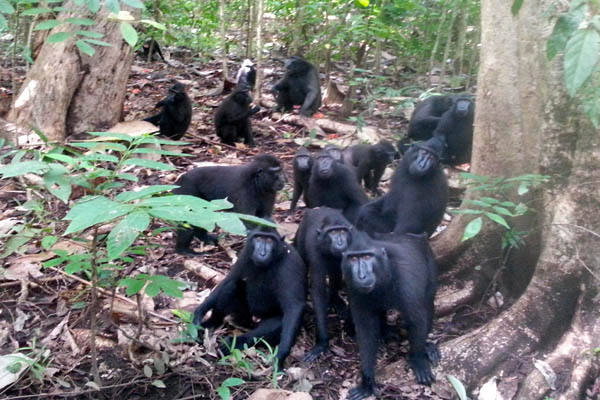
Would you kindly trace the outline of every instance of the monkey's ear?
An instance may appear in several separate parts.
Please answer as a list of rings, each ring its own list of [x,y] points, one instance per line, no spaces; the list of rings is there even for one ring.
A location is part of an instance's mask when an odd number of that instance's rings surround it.
[[[388,258],[386,249],[382,247],[381,249],[382,257],[387,259]]]
[[[318,228],[316,231],[317,235],[320,235],[322,231],[321,228]]]

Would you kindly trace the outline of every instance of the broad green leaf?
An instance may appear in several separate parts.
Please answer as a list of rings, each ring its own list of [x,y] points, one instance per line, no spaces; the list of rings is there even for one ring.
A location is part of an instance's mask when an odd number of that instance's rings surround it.
[[[517,191],[518,195],[522,195],[526,194],[529,190],[529,183],[527,182],[521,182],[518,187]]]
[[[135,138],[129,135],[123,133],[103,132],[88,132],[90,135],[95,136],[111,138],[114,138],[125,141],[130,142],[135,139]]]
[[[136,158],[129,158],[122,163],[125,165],[134,165],[146,168],[149,168],[164,171],[169,171],[177,169],[171,165],[164,163],[144,159]]]
[[[600,35],[595,29],[580,29],[567,41],[564,60],[565,78],[567,88],[570,95],[573,96],[577,90],[581,87],[591,74],[596,66],[599,57],[600,47]]]
[[[21,12],[21,16],[32,16],[50,12],[54,11],[52,9],[43,7],[38,7],[40,8],[32,8]],[[0,13],[2,10],[2,4],[4,0],[0,0]]]
[[[33,30],[35,31],[42,30],[48,30],[53,28],[61,24],[61,22],[57,20],[47,20],[41,22],[35,26]]]
[[[369,0],[355,0],[358,6],[365,8],[369,6],[370,2]]]
[[[547,56],[548,60],[552,60],[558,53],[564,50],[567,42],[571,36],[577,29],[580,22],[577,17],[579,15],[566,14],[559,16],[554,26],[553,31],[547,42]]]
[[[459,379],[452,375],[447,375],[448,380],[455,390],[459,398],[459,400],[469,400],[467,396],[465,387]]]
[[[69,144],[70,146],[79,147],[97,151],[102,151],[106,149],[117,150],[115,151],[123,152],[127,150],[127,148],[121,144],[112,142],[111,143],[105,142],[74,142]]]
[[[50,168],[43,176],[45,186],[48,191],[59,199],[64,203],[67,204],[70,197],[72,188],[71,183],[70,170],[60,164],[50,164]]]
[[[87,26],[92,26],[96,23],[91,19],[87,18],[76,18],[72,17],[70,18],[66,18],[65,21],[76,25]]]
[[[165,383],[161,380],[153,380],[151,384],[155,387],[163,389],[167,387],[166,386]]]
[[[491,205],[486,202],[479,200],[467,200],[466,202],[482,207],[487,208],[491,207]]]
[[[498,204],[499,202],[500,201],[494,198],[488,197],[481,197],[480,200],[485,201],[483,202],[487,203],[491,205],[494,204]]]
[[[57,242],[58,238],[59,237],[53,236],[46,236],[42,239],[41,243],[42,247],[46,250],[48,250]]]
[[[137,148],[131,153],[144,154],[155,154],[172,156],[183,157],[190,157],[194,155],[190,154],[189,154],[171,151],[159,149],[149,148]]]
[[[131,181],[136,182],[138,181],[138,177],[135,175],[128,173],[121,173],[117,174],[117,176],[118,178]]]
[[[157,29],[164,31],[166,30],[166,26],[153,20],[146,19],[142,19],[140,22],[151,26]]]
[[[115,14],[119,14],[120,10],[119,0],[106,0],[105,3],[106,7],[113,13]]]
[[[112,45],[112,44],[102,41],[94,39],[85,39],[86,42],[94,45],[106,47],[111,47]]]
[[[62,42],[66,40],[72,36],[72,33],[68,32],[58,32],[51,35],[47,38],[47,42],[50,43],[57,43]]]
[[[138,8],[142,9],[144,8],[144,4],[139,0],[122,0],[123,2],[124,3],[134,8]]]
[[[483,221],[481,217],[477,217],[468,223],[465,229],[462,239],[462,241],[465,241],[472,238],[477,235],[480,231],[482,226]]]
[[[223,386],[232,387],[241,385],[245,383],[245,381],[239,378],[235,377],[232,377],[225,379],[221,385]]]
[[[103,161],[116,163],[120,162],[118,158],[112,155],[100,153],[92,153],[94,154],[89,154],[82,157],[81,156],[81,160],[86,161]]]
[[[180,319],[185,322],[192,322],[193,320],[193,313],[189,311],[180,309],[171,309],[171,312]]]
[[[522,6],[523,2],[523,0],[513,0],[513,3],[511,7],[511,12],[513,16],[517,16]]]
[[[138,38],[138,35],[132,25],[127,22],[121,22],[121,32],[124,39],[131,47],[134,47],[137,42]]]
[[[450,210],[451,213],[458,214],[482,214],[483,212],[482,210],[468,209],[461,209],[457,210]]]
[[[88,31],[80,30],[75,32],[78,35],[83,36],[94,39],[100,39],[105,36],[104,35],[104,34],[98,32],[92,31]]]
[[[107,247],[109,260],[112,260],[121,255],[125,250],[131,246],[140,233],[146,229],[150,223],[150,217],[145,211],[136,211],[126,216],[112,229],[107,238]]]
[[[224,230],[230,233],[243,236],[246,235],[246,228],[244,224],[236,217],[230,216],[232,217],[225,217],[224,219],[217,221],[217,225]],[[227,215],[226,213],[222,215]]]
[[[199,210],[207,208],[211,203],[205,200],[198,197],[186,195],[170,195],[172,196],[157,197],[155,198],[145,199],[139,204],[143,206],[154,207],[190,207],[193,209],[197,209]]]
[[[485,215],[493,221],[503,226],[508,229],[510,229],[510,227],[506,221],[503,217],[497,214],[486,212]]]
[[[155,144],[173,145],[176,146],[186,145],[191,144],[188,142],[176,141],[164,139],[160,139],[154,136],[150,136],[148,137],[142,137],[139,141],[140,144],[150,143]]]
[[[122,287],[126,287],[126,295],[131,296],[140,293],[146,282],[146,280],[136,279],[138,277],[129,277],[123,279],[119,281],[118,286]]]
[[[498,206],[493,206],[492,209],[498,213],[501,214],[508,216],[514,216],[514,214],[506,208]]]
[[[100,1],[98,0],[85,0],[85,3],[90,11],[94,13],[97,13],[100,8]]]
[[[107,198],[99,196],[91,198],[81,201],[74,205],[63,219],[71,221],[64,234],[66,235],[70,233],[78,232],[96,224],[107,222],[122,216],[132,211],[135,206],[118,203]]]
[[[204,229],[211,232],[214,228],[216,222],[221,218],[215,213],[205,211],[201,213],[184,209],[185,208],[159,207],[148,210],[148,212],[151,216],[168,221],[184,222]]]
[[[0,0],[0,13],[7,14],[13,14],[15,11],[14,7],[11,5],[9,1],[5,0]]]
[[[41,161],[24,161],[11,164],[0,166],[0,175],[2,175],[2,178],[7,178],[25,175],[25,174],[32,173],[37,174],[41,172],[49,169],[49,164]]]
[[[10,237],[4,244],[4,252],[0,255],[0,259],[4,258],[10,255],[16,251],[31,240],[39,231],[39,229],[25,228],[16,235]]]
[[[231,397],[229,388],[225,386],[219,386],[217,389],[217,394],[220,396],[221,400],[230,400]]]
[[[177,185],[153,185],[155,186],[150,186],[137,191],[129,191],[120,193],[116,198],[119,201],[124,202],[128,202],[134,200],[140,199],[157,193],[166,192],[174,189],[178,187]]]
[[[87,55],[91,57],[95,54],[95,49],[84,41],[80,39],[76,41],[76,45],[80,51]]]
[[[44,155],[44,157],[63,162],[69,165],[76,165],[77,162],[76,159],[68,155],[64,154],[53,153],[49,153]]]
[[[8,25],[7,21],[4,16],[4,15],[0,13],[0,30],[6,30],[8,29]]]

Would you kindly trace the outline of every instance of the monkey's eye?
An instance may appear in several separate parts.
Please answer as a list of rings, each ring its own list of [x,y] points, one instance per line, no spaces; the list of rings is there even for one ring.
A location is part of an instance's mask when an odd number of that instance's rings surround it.
[[[268,244],[272,244],[273,243],[273,239],[271,238],[267,238],[267,240],[266,240]]]
[[[353,262],[357,262],[358,261],[358,257],[354,256],[353,256],[349,259]]]
[[[363,259],[367,261],[369,261],[373,258],[372,257],[371,255],[367,255],[363,256]]]

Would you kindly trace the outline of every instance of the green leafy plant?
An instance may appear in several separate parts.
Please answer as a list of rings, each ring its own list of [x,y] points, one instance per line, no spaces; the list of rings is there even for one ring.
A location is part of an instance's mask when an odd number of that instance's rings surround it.
[[[466,393],[466,389],[462,383],[459,379],[452,375],[446,375],[447,378],[450,383],[454,389],[459,399],[460,400],[470,400]]]
[[[241,385],[246,382],[240,378],[233,377],[229,377],[222,382],[217,389],[218,394],[222,400],[229,400],[231,397],[231,392],[230,388],[232,387]]]
[[[475,207],[451,211],[457,214],[479,215],[468,223],[463,234],[462,241],[470,239],[479,234],[485,218],[507,229],[503,239],[502,248],[510,246],[518,247],[525,232],[520,232],[511,227],[506,218],[524,215],[529,210],[525,203],[516,203],[507,199],[507,192],[516,187],[518,196],[526,195],[532,186],[548,181],[549,177],[544,175],[528,174],[511,178],[483,176],[469,173],[461,173],[462,178],[468,179],[469,191],[483,191],[490,194],[490,196],[483,196],[475,200],[466,200],[465,203]]]
[[[45,348],[45,346],[37,347],[37,342],[34,337],[31,346],[23,347],[17,349],[17,353],[6,356],[14,360],[7,366],[7,370],[13,374],[17,374],[25,368],[28,368],[34,378],[40,382],[42,382],[45,376],[45,371],[51,365],[52,357],[50,350]]]
[[[199,337],[199,330],[204,329],[193,323],[193,313],[185,310],[171,310],[174,315],[179,318],[183,325],[183,329],[181,331],[180,337],[173,339],[173,343],[193,343],[198,341]]]

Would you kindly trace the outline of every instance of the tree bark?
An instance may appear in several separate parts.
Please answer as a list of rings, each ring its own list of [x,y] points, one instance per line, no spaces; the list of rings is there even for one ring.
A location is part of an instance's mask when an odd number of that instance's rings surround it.
[[[91,57],[79,52],[72,38],[57,44],[44,44],[19,93],[7,118],[12,122],[40,129],[50,140],[61,141],[69,134],[108,128],[121,120],[122,107],[126,92],[126,84],[133,56],[133,49],[122,40],[119,22],[107,20],[109,12],[104,6],[94,15],[87,12],[85,7],[78,7],[70,0],[63,7],[73,11],[60,13],[58,19],[86,16],[95,20],[94,30],[105,34],[102,40],[113,45],[109,47],[96,47],[96,53]],[[66,24],[54,28],[51,34],[72,29],[72,25]],[[141,11],[137,9],[129,9],[133,16],[139,17]]]
[[[502,393],[504,399],[583,399],[586,388],[598,374],[598,363],[590,353],[598,344],[600,325],[599,269],[597,249],[600,244],[600,198],[597,186],[600,181],[600,137],[572,99],[567,96],[563,86],[560,56],[551,63],[546,60],[545,45],[552,26],[543,12],[551,5],[549,0],[525,1],[517,17],[512,16],[509,3],[500,7],[495,1],[483,0],[482,5],[482,50],[478,86],[472,173],[494,176],[513,176],[526,173],[541,173],[553,176],[550,189],[531,192],[527,204],[534,209],[526,218],[512,222],[518,229],[531,231],[528,241],[519,251],[504,253],[491,225],[474,238],[470,246],[462,244],[457,248],[467,216],[458,216],[434,244],[435,251],[442,249],[447,252],[440,255],[447,268],[455,261],[465,280],[449,294],[461,293],[463,301],[482,300],[472,293],[490,281],[486,273],[499,272],[500,290],[508,300],[501,314],[486,324],[441,346],[442,360],[436,371],[439,380],[449,373],[459,378],[476,398],[478,389],[494,375],[502,380],[521,382],[516,393]],[[546,362],[558,377],[552,388],[534,366],[535,359]],[[398,363],[385,367],[381,380],[392,379],[398,374]],[[443,287],[437,295],[445,295],[448,291]],[[479,272],[473,266],[483,266]],[[445,303],[439,297],[436,304]]]

